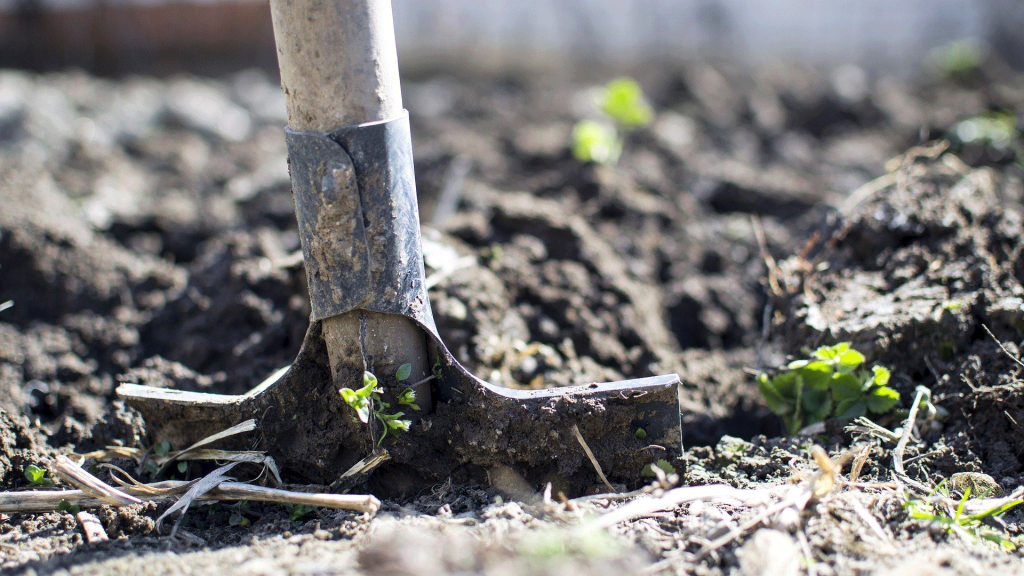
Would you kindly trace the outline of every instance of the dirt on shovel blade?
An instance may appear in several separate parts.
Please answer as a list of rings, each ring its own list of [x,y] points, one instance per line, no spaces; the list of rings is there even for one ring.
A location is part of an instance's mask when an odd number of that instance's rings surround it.
[[[1024,271],[1020,118],[1024,110],[1024,78],[993,62],[952,77],[907,80],[868,76],[856,91],[838,74],[788,67],[751,70],[697,65],[638,75],[656,113],[651,126],[627,133],[618,165],[584,164],[571,156],[571,132],[590,85],[536,79],[468,82],[430,78],[403,86],[412,120],[429,292],[440,335],[461,363],[488,381],[511,387],[543,387],[679,373],[682,379],[684,457],[664,460],[656,478],[631,470],[604,470],[647,493],[565,499],[553,463],[550,492],[495,462],[475,478],[444,479],[402,498],[386,499],[377,515],[251,502],[193,503],[173,538],[155,523],[170,503],[92,509],[109,541],[87,544],[79,517],[66,505],[47,512],[0,514],[0,569],[15,574],[217,573],[304,574],[762,574],[1020,572],[1021,512],[954,518],[942,505],[969,497],[1012,495],[1024,482],[1024,363]],[[151,459],[184,446],[166,446],[113,392],[121,382],[230,394],[241,394],[296,357],[310,314],[285,159],[283,98],[274,80],[255,70],[215,80],[190,77],[101,79],[78,73],[39,75],[0,70],[0,484],[7,495],[30,489],[31,465],[51,472],[55,456],[123,446]],[[754,375],[843,340],[890,370],[900,403],[878,424],[901,435],[918,385],[932,391],[903,447],[881,432],[848,431],[844,421],[831,420],[791,438],[761,399]],[[531,446],[533,462],[556,456],[580,465],[570,482],[593,494],[609,492],[578,442]],[[165,469],[161,478],[196,479],[217,465],[198,461]],[[141,482],[153,481],[154,468],[122,455],[110,462]],[[901,455],[908,480],[937,490],[930,496],[896,482],[894,459]],[[246,463],[229,472],[240,481],[253,480],[262,470]],[[347,487],[356,493],[382,488],[383,474]],[[86,468],[112,484],[111,470],[87,459]],[[462,441],[459,422],[450,422],[452,443]],[[289,488],[328,492],[327,485]]]

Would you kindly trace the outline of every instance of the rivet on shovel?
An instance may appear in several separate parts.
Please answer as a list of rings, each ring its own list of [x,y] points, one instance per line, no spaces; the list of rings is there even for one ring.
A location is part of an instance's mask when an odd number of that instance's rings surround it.
[[[409,121],[402,106],[390,0],[270,0],[289,123],[286,135],[294,196],[312,308],[311,323],[295,363],[242,396],[195,393],[125,384],[116,391],[143,414],[150,434],[182,446],[253,417],[260,423],[245,447],[266,450],[291,475],[330,484],[360,460],[378,450],[377,439],[340,397],[339,387],[360,388],[364,369],[379,376],[389,399],[406,386],[393,378],[400,365],[409,364],[420,408],[409,432],[383,440],[392,462],[381,471],[425,481],[484,480],[490,467],[511,467],[531,482],[555,479],[570,491],[597,482],[586,456],[573,431],[575,425],[609,478],[634,482],[648,463],[677,455],[681,445],[677,374],[543,390],[504,389],[475,378],[456,361],[438,336],[425,287]]]

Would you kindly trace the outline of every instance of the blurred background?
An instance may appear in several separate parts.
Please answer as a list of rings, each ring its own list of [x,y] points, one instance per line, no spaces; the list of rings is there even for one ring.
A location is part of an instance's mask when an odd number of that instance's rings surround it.
[[[417,75],[441,70],[457,74],[624,69],[652,62],[669,63],[696,59],[753,63],[770,60],[827,65],[854,63],[873,71],[904,72],[916,69],[935,47],[965,39],[992,50],[1014,66],[1024,65],[1024,3],[1014,0],[770,0],[754,2],[740,0],[393,0],[395,23],[403,73]],[[0,0],[0,66],[44,70],[78,67],[104,76],[131,73],[167,74],[182,71],[213,75],[255,65],[273,71],[276,63],[267,0]]]

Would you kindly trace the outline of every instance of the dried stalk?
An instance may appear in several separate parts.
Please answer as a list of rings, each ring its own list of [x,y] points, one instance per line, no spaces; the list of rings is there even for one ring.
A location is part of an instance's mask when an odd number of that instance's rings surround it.
[[[245,500],[336,509],[341,509],[374,514],[380,508],[380,501],[372,495],[361,495],[309,493],[270,488],[235,482],[225,482],[198,498],[198,500],[231,501]],[[71,505],[78,505],[84,508],[95,508],[109,503],[80,490],[48,490],[40,491],[0,492],[0,513],[47,512],[58,509],[60,501],[64,500]],[[126,487],[122,490],[133,497],[138,496],[148,501],[163,502],[173,500],[193,483],[182,481],[164,481],[147,485]]]

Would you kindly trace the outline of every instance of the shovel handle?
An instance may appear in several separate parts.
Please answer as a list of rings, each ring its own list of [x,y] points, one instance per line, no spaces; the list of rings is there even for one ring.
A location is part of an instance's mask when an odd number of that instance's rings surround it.
[[[298,131],[329,132],[343,126],[392,119],[401,114],[403,110],[394,30],[390,0],[271,0],[270,4],[282,86],[286,97],[290,129]]]
[[[390,0],[271,0],[270,4],[282,86],[286,99],[290,129],[299,132],[330,133],[342,127],[396,119],[403,114],[396,45]],[[372,369],[380,377],[393,376],[401,365],[411,364],[410,381],[415,382],[427,376],[429,367],[423,331],[409,319],[402,316],[354,310],[323,319],[323,332],[335,385],[361,388],[363,370]]]

